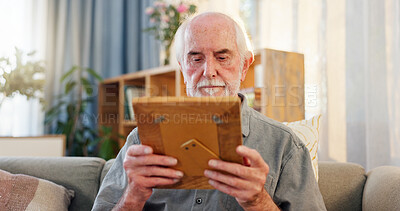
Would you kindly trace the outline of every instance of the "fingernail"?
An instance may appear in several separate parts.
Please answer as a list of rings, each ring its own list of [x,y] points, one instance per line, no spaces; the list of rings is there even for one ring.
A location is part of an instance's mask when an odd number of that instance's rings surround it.
[[[183,172],[179,171],[176,171],[176,175],[179,177],[183,177]]]
[[[177,163],[177,159],[173,158],[171,158],[170,160],[169,158],[169,163],[172,165],[176,165]]]
[[[208,183],[213,186],[214,186],[215,182],[213,180],[209,180]]]
[[[175,183],[179,181],[179,179],[173,179],[174,184]]]
[[[213,160],[210,160],[208,164],[210,165],[208,166],[215,167],[217,165],[217,161]]]
[[[244,152],[244,148],[243,145],[241,145],[237,147],[237,151],[240,152]]]
[[[205,170],[204,172],[205,176],[210,176],[211,172],[210,170]]]
[[[145,148],[144,151],[145,154],[150,154],[151,153],[151,149],[149,148]]]

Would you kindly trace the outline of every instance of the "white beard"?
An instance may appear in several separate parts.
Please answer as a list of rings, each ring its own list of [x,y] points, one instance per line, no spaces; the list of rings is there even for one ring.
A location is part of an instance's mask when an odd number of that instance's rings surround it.
[[[187,92],[189,96],[196,97],[202,97],[204,96],[201,92],[199,87],[208,86],[225,86],[222,96],[228,96],[237,94],[239,90],[240,84],[240,82],[232,84],[228,84],[221,80],[215,79],[207,80],[209,79],[201,79],[195,86],[191,87],[192,88],[187,87]],[[219,88],[203,88],[203,91],[207,93],[209,97],[210,96],[214,96],[219,90]]]

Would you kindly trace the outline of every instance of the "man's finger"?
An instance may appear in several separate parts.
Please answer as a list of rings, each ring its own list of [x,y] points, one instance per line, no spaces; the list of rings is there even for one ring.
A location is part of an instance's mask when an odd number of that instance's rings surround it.
[[[253,188],[250,182],[247,181],[229,174],[224,174],[220,172],[209,170],[205,170],[204,175],[210,179],[217,181],[218,181],[227,185],[233,187],[237,189],[244,189]]]
[[[240,190],[239,190],[235,188],[222,183],[215,180],[208,180],[209,184],[218,190],[222,192],[232,196],[236,198],[237,197],[240,195]]]
[[[254,167],[264,167],[265,163],[266,164],[259,153],[255,150],[242,145],[241,145],[236,148],[236,151],[239,155],[243,157],[248,158],[249,164]]]
[[[151,177],[158,176],[156,177],[174,178],[179,179],[183,177],[183,172],[170,168],[166,168],[158,166],[144,166],[146,167],[142,167],[135,169],[136,172],[134,173],[147,177]]]
[[[137,166],[135,167],[142,166],[150,166],[154,165],[165,166],[174,166],[178,163],[177,159],[172,157],[161,155],[150,154],[150,155],[137,156],[133,157],[126,157],[124,164],[126,167],[133,166]]]
[[[171,185],[180,181],[180,180],[175,178],[175,179],[170,178],[158,177],[143,177],[141,181],[140,180],[141,186],[148,188],[153,188],[158,186]]]
[[[249,158],[245,157],[243,157],[243,165],[250,167],[251,166],[251,162],[250,162]]]
[[[145,145],[133,145],[128,148],[127,153],[128,156],[136,156],[152,154],[153,153],[153,149],[149,146]]]
[[[254,175],[254,170],[251,168],[240,164],[228,162],[220,160],[213,160],[215,159],[208,161],[209,166],[213,168],[214,169],[223,171],[239,177],[248,179]]]

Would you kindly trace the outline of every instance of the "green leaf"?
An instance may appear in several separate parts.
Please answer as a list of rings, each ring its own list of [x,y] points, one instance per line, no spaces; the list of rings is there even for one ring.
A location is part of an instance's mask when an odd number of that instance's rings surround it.
[[[84,138],[82,133],[79,131],[75,131],[75,139],[77,142],[81,142],[83,139]]]
[[[45,116],[50,116],[55,114],[58,113],[59,113],[61,107],[60,103],[59,105],[55,106],[49,110],[45,113],[47,115]]]
[[[112,127],[106,126],[103,125],[101,128],[101,133],[102,131],[103,135],[111,135],[112,133]]]
[[[64,101],[60,101],[53,107],[45,113],[45,124],[47,125],[51,123],[52,121],[56,119],[61,112],[61,108],[67,103]]]
[[[88,147],[93,147],[99,144],[101,140],[101,138],[98,138],[94,139],[88,143]]]
[[[71,133],[73,125],[73,119],[71,118],[69,118],[67,122],[65,122],[63,129],[62,127],[63,133],[64,134],[68,135],[67,136],[68,139],[70,133]]]
[[[81,78],[81,81],[84,87],[85,92],[89,95],[91,96],[93,93],[93,89],[91,83],[85,78]]]
[[[64,122],[58,121],[57,123],[56,134],[65,134],[64,131],[64,127],[65,129],[66,125]],[[68,140],[68,137],[67,138]]]
[[[93,97],[89,97],[86,99],[82,100],[82,103],[88,103],[93,102],[95,98]]]
[[[65,103],[66,105],[66,102],[62,100],[60,101],[48,111],[46,113],[47,116],[47,113],[50,113],[54,110],[59,110]]]
[[[189,13],[192,14],[196,12],[196,6],[194,5],[190,5],[189,9]]]
[[[74,72],[78,69],[80,68],[77,66],[73,66],[71,69],[60,78],[60,82],[62,82]]]
[[[97,80],[102,81],[103,81],[102,77],[96,73],[93,69],[89,68],[86,68],[86,70],[89,74],[97,79]]]
[[[27,56],[31,56],[35,55],[36,51],[32,51],[28,53],[27,52]]]
[[[56,118],[57,117],[58,117],[59,112],[60,114],[59,110],[54,110],[50,113],[47,113],[45,116],[44,124],[47,125],[52,123]]]
[[[66,83],[65,88],[65,94],[67,94],[75,87],[76,83],[75,81],[70,81]]]
[[[106,140],[101,144],[99,152],[99,156],[106,160],[108,160],[114,158],[116,153],[115,152],[118,146],[118,145],[115,141],[108,139],[110,140]]]
[[[95,130],[89,127],[83,127],[85,131],[89,133],[94,137],[98,137],[98,132]]]

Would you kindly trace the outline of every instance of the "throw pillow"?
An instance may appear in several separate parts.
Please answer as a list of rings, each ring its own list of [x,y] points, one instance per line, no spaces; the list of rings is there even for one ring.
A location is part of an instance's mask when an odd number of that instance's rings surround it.
[[[0,170],[0,210],[39,210],[43,211],[64,210],[68,210],[69,205],[74,195],[74,190],[68,190],[62,186],[56,184],[52,182],[30,176],[19,174],[12,174],[6,171]]]
[[[320,121],[321,115],[316,115],[318,116],[315,116],[309,120],[304,120],[292,122],[284,122],[283,124],[287,125],[300,139],[305,145],[309,151],[313,168],[315,177],[318,182],[318,158],[317,153],[319,141],[319,133]]]

